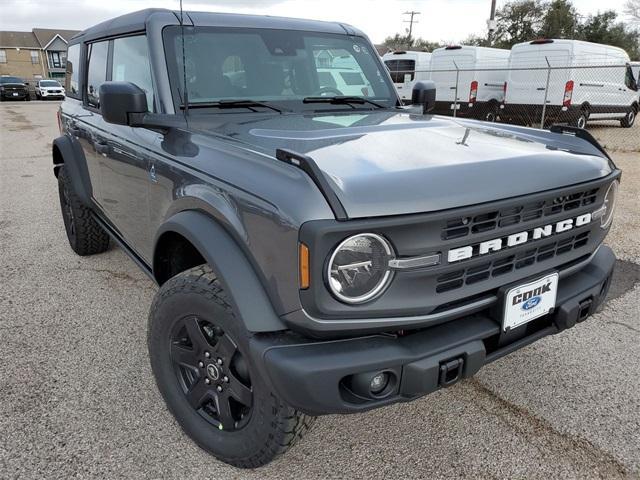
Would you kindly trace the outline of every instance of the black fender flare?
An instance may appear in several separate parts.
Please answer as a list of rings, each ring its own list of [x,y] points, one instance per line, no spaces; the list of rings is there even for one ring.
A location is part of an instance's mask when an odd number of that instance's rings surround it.
[[[93,192],[88,169],[85,157],[81,147],[77,142],[73,142],[69,136],[64,135],[57,138],[53,141],[52,151],[54,167],[54,173],[56,177],[61,166],[64,165],[67,173],[73,185],[74,191],[84,205],[88,206],[90,205]],[[56,149],[62,157],[62,163],[56,155]]]
[[[154,258],[159,239],[165,232],[174,232],[186,238],[200,253],[217,276],[231,301],[235,312],[249,332],[269,332],[287,330],[286,326],[275,312],[267,294],[249,260],[229,233],[213,218],[199,211],[188,210],[177,213],[164,222],[157,232],[154,244]]]

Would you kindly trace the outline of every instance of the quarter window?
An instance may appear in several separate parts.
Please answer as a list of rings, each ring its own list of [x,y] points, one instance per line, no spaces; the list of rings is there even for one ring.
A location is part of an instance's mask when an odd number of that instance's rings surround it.
[[[80,55],[80,44],[75,44],[68,47],[68,56],[66,65],[65,88],[67,96],[78,97],[80,93],[79,88],[79,77]]]
[[[89,44],[89,63],[87,77],[87,84],[86,91],[88,104],[93,107],[99,108],[100,104],[99,99],[99,88],[106,80],[107,61],[108,51],[108,41]]]
[[[148,51],[147,40],[145,36],[128,37],[115,39],[113,46],[113,64],[111,77],[113,81],[125,81],[133,83],[145,91],[148,105],[149,111],[153,111],[153,105],[154,95]]]

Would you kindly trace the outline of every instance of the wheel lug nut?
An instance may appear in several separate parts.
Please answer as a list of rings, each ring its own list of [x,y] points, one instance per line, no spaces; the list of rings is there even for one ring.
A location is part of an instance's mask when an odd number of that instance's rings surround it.
[[[211,356],[209,352],[205,352],[205,356],[206,358],[210,358],[210,356]]]
[[[223,378],[223,381],[226,383],[230,382],[229,381],[228,375],[227,377],[226,374]]]
[[[198,364],[199,367],[202,368],[204,367],[204,364],[201,360]]]
[[[218,365],[222,365],[223,364],[223,360],[221,358],[217,358],[217,363]]]
[[[216,389],[217,389],[218,392],[222,392],[223,391],[222,387],[218,385]]]
[[[209,378],[205,378],[205,382],[206,384],[210,384],[210,380]]]

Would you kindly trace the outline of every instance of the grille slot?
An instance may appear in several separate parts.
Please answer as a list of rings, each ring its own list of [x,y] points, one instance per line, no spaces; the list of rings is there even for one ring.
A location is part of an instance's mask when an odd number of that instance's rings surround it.
[[[453,290],[485,280],[491,277],[497,277],[535,264],[564,254],[587,245],[589,241],[590,231],[586,231],[576,235],[552,242],[544,243],[537,247],[473,267],[459,270],[442,275],[437,278],[436,292],[441,293]]]
[[[517,206],[513,206],[480,214],[473,217],[461,217],[449,219],[442,230],[442,240],[449,240],[461,238],[478,233],[484,233],[498,228],[507,227],[539,219],[546,216],[569,212],[578,208],[596,203],[599,188],[592,189],[565,195],[549,198],[545,200]]]

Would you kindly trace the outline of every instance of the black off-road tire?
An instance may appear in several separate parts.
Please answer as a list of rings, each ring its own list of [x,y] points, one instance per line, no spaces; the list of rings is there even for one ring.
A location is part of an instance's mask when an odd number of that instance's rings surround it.
[[[69,243],[74,252],[81,256],[91,255],[101,253],[107,250],[109,246],[109,236],[95,220],[91,215],[90,209],[83,205],[74,190],[70,179],[67,174],[63,165],[58,172],[58,187],[63,220]]]
[[[304,414],[288,405],[274,393],[270,386],[259,374],[249,355],[249,342],[251,335],[234,313],[227,296],[212,270],[205,264],[178,274],[162,285],[155,297],[149,314],[148,343],[151,366],[159,389],[169,409],[185,432],[196,444],[222,461],[240,468],[255,468],[266,464],[285,452],[309,430],[315,418]],[[222,422],[216,427],[208,414],[214,409],[213,417],[217,416],[218,406],[227,397],[227,406],[239,376],[233,365],[239,357],[242,361],[246,379],[242,381],[251,392],[251,407],[245,414],[241,427],[237,423],[231,428],[222,428]],[[219,375],[231,383],[224,383],[209,375],[210,363],[216,364],[216,358],[221,366]],[[232,348],[232,353],[225,357],[224,353],[230,349],[217,348],[224,337]],[[190,385],[185,384],[183,371],[191,372]],[[206,393],[198,393],[196,401],[191,393],[197,388]],[[225,388],[225,393],[219,393],[214,388]],[[193,335],[200,337],[200,341],[192,340]],[[176,348],[181,352],[177,361]]]

